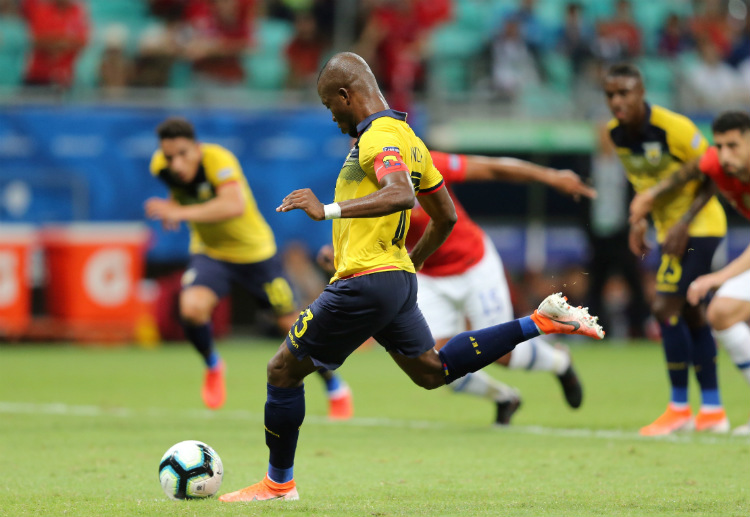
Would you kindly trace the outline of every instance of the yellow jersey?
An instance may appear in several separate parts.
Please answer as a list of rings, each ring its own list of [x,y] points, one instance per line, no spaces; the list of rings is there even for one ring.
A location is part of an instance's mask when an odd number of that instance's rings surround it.
[[[215,259],[235,263],[254,263],[270,259],[276,252],[276,245],[273,233],[261,214],[237,159],[230,151],[218,145],[205,143],[200,144],[202,155],[200,166],[195,178],[188,184],[179,181],[170,173],[165,156],[161,150],[156,151],[151,160],[150,171],[167,185],[174,200],[183,205],[195,204],[205,202],[215,197],[218,187],[232,182],[239,184],[246,204],[245,212],[241,215],[224,221],[210,223],[189,223],[191,237],[189,250],[191,254],[204,254]]]
[[[357,126],[358,138],[344,162],[336,183],[334,202],[364,197],[381,189],[379,179],[389,172],[410,174],[416,195],[433,192],[443,186],[443,178],[433,164],[430,154],[422,140],[416,136],[406,122],[406,114],[392,109],[372,114]],[[391,270],[415,271],[405,246],[405,236],[408,231],[411,209],[385,216],[369,218],[342,218],[333,220],[334,263],[336,270],[331,282],[343,278]]]
[[[637,134],[630,132],[615,119],[609,122],[610,135],[620,159],[626,171],[627,177],[636,192],[642,192],[675,173],[684,163],[701,157],[708,148],[708,143],[693,122],[686,117],[658,106],[647,105],[645,121]],[[667,231],[686,213],[695,197],[700,181],[695,179],[680,189],[660,197],[654,204],[651,214],[657,231],[657,240],[661,243],[665,239]],[[688,233],[694,237],[720,237],[726,234],[727,225],[725,213],[717,198],[713,197],[695,217],[689,226]]]

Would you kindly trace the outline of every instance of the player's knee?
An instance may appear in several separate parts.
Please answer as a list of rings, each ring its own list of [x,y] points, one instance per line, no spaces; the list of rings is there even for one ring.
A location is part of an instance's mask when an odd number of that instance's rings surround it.
[[[707,318],[709,323],[712,328],[718,331],[725,330],[739,321],[736,316],[737,312],[732,303],[720,298],[715,298],[709,305],[707,312]]]
[[[668,322],[674,317],[680,315],[680,308],[671,303],[663,297],[657,297],[652,304],[652,313],[658,322]]]
[[[293,379],[287,364],[281,354],[275,354],[267,364],[267,380],[268,384],[281,388],[293,387],[299,383],[299,379]]]
[[[190,325],[202,325],[208,323],[211,317],[211,310],[209,306],[200,303],[188,302],[183,301],[180,305],[180,313],[182,321]]]

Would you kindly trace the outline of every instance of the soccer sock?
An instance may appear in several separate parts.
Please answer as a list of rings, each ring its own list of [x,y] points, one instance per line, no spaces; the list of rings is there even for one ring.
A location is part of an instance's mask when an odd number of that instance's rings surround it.
[[[561,375],[570,365],[570,356],[562,350],[555,347],[542,337],[538,337],[528,341],[518,344],[512,353],[508,366],[511,369],[523,369],[535,371],[546,371],[553,372],[557,375]]]
[[[280,388],[267,384],[267,401],[265,405],[265,419],[264,417],[266,442],[270,452],[269,459],[268,476],[273,482],[284,483],[293,479],[293,465],[300,428],[303,422],[305,414],[305,407],[304,386],[289,388]]]
[[[660,323],[663,345],[671,387],[671,403],[679,408],[685,407],[688,402],[688,367],[690,363],[690,353],[692,338],[686,324],[680,316],[673,316],[669,321]]]
[[[750,328],[744,321],[733,325],[726,329],[714,332],[719,342],[726,350],[733,362],[741,372],[749,384],[750,382]]]
[[[205,363],[208,368],[214,368],[219,362],[220,357],[215,350],[212,333],[212,327],[210,323],[199,325],[193,325],[183,322],[183,329],[186,336],[203,358]]]
[[[332,371],[324,368],[319,368],[318,373],[323,379],[326,385],[327,393],[329,399],[336,399],[345,395],[348,391],[348,385],[341,378]]]
[[[718,384],[718,379],[716,361],[717,349],[709,325],[705,325],[699,328],[691,330],[692,342],[692,349],[691,353],[696,377],[700,386],[703,407],[714,408],[721,408],[721,402]]]
[[[459,334],[450,339],[446,345],[438,351],[446,377],[445,382],[449,384],[470,372],[474,372],[495,361],[515,348],[518,343],[537,336],[541,333],[529,316],[476,331],[470,331]]]
[[[505,402],[516,399],[519,396],[517,390],[493,378],[485,372],[480,370],[476,372],[469,373],[463,377],[454,381],[448,385],[454,392],[469,394],[489,399],[498,402]]]

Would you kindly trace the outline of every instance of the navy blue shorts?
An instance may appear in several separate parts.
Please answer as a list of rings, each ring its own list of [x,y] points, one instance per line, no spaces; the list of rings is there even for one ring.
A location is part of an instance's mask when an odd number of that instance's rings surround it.
[[[399,270],[375,273],[339,280],[327,286],[323,292],[307,309],[302,312],[286,338],[287,347],[300,360],[310,355],[315,365],[331,369],[337,369],[350,354],[369,338],[374,337],[388,352],[396,352],[407,357],[418,357],[435,346],[429,327],[417,305],[417,280],[415,274]]]
[[[711,265],[714,253],[721,241],[722,237],[690,237],[684,255],[680,258],[670,255],[661,254],[661,262],[656,277],[656,291],[661,294],[676,295],[686,295],[690,283],[698,277],[711,272]]]
[[[292,290],[284,274],[280,259],[275,255],[267,260],[255,263],[235,263],[214,259],[205,255],[195,254],[190,257],[189,265],[182,278],[182,285],[183,289],[194,286],[204,286],[210,288],[220,299],[229,294],[232,282],[238,284],[249,292],[263,308],[271,308],[277,316],[281,316],[295,312],[297,307]]]

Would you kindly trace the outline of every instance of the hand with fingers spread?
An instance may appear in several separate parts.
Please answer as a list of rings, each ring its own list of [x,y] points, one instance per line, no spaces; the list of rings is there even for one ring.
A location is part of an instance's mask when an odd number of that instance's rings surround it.
[[[320,202],[310,188],[295,190],[284,198],[280,206],[276,208],[276,212],[286,212],[297,209],[304,210],[307,215],[312,219],[316,221],[320,221],[325,219],[325,211],[323,203]]]

